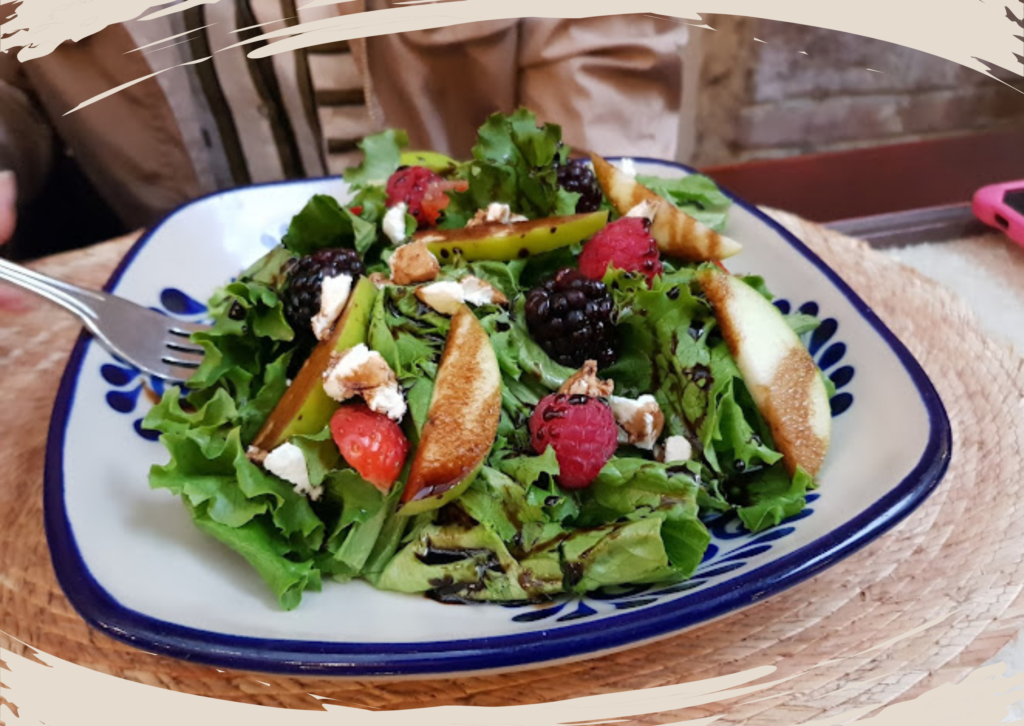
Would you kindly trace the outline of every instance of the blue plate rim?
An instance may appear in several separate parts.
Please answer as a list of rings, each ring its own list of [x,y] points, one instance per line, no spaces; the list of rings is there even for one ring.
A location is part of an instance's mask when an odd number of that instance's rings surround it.
[[[871,309],[829,266],[781,224],[720,186],[733,203],[757,217],[812,263],[841,293],[891,349],[908,374],[929,416],[929,438],[920,459],[908,476],[859,515],[812,542],[772,562],[700,591],[701,597],[680,613],[672,601],[607,617],[527,633],[455,641],[394,643],[352,643],[273,639],[215,633],[159,620],[119,604],[92,576],[77,547],[65,508],[63,454],[67,425],[82,364],[92,338],[83,331],[74,346],[58,390],[49,429],[44,468],[44,524],[55,574],[70,603],[86,622],[111,637],[147,652],[214,666],[273,673],[355,677],[434,676],[538,667],[569,659],[581,659],[655,640],[721,617],[797,585],[831,565],[851,555],[902,521],[930,495],[948,469],[952,447],[951,425],[939,395],[917,360]],[[197,203],[261,187],[306,184],[335,180],[337,176],[263,183],[204,195],[175,208],[134,243],[103,288],[111,292],[141,250],[170,217]],[[681,170],[691,174],[700,172],[680,163],[643,157],[630,157],[635,161]]]

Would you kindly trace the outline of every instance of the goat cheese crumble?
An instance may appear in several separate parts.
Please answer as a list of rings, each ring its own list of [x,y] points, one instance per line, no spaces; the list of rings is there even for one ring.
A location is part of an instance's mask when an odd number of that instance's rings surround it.
[[[400,202],[396,205],[388,209],[384,216],[382,223],[382,228],[386,236],[391,240],[394,245],[398,245],[405,241],[406,237],[406,215],[408,207],[404,202]]]
[[[351,292],[353,280],[349,274],[343,274],[334,277],[324,278],[321,284],[321,309],[311,320],[311,325],[317,340],[323,340],[329,336],[331,329],[343,310]]]
[[[305,458],[298,446],[291,443],[283,443],[265,456],[262,464],[266,470],[293,485],[294,491],[316,502],[322,494],[323,487],[311,485]]]

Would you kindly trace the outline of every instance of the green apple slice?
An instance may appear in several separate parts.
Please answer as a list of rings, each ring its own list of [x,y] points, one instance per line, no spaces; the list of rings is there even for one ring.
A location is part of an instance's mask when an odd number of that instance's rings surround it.
[[[361,277],[355,285],[342,313],[328,338],[318,343],[252,442],[252,446],[261,451],[268,452],[297,435],[307,435],[319,432],[329,423],[331,417],[340,404],[324,393],[323,374],[329,364],[332,353],[346,350],[366,341],[371,312],[377,293],[376,287],[367,277]]]
[[[412,240],[425,242],[429,250],[444,264],[459,256],[468,261],[488,260],[509,261],[541,254],[589,239],[607,224],[608,211],[596,212],[505,224],[499,223],[488,223],[452,230],[427,230],[416,233]]]
[[[827,453],[831,434],[831,414],[827,391],[818,368],[807,350],[775,306],[740,278],[710,268],[699,270],[698,278],[705,295],[713,308],[724,337],[755,403],[769,425],[776,444],[791,475],[800,467],[813,476],[819,471]]]
[[[684,212],[596,154],[592,154],[591,158],[599,184],[603,192],[619,214],[624,215],[642,202],[650,202],[656,206],[650,232],[662,252],[669,256],[692,262],[711,261],[725,259],[741,252],[742,246],[737,242],[716,232]]]
[[[455,169],[458,163],[455,159],[440,153],[431,151],[407,151],[400,154],[400,166],[418,166],[426,168],[435,173],[442,175]]]
[[[460,496],[475,478],[492,448],[497,432],[501,408],[501,376],[498,361],[486,332],[469,307],[463,304],[452,318],[446,344],[439,367],[426,420],[402,496],[400,513],[409,516],[439,508]]]

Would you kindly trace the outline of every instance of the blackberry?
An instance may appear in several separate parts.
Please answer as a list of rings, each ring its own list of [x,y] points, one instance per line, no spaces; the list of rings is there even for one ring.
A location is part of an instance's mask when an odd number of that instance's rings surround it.
[[[613,300],[603,282],[586,278],[576,270],[566,268],[528,292],[525,305],[526,321],[530,333],[550,356],[562,365],[578,368],[588,359],[596,360],[602,369],[615,361],[615,329],[613,321]]]
[[[582,194],[576,206],[576,213],[584,213],[596,211],[601,207],[603,196],[592,167],[583,159],[571,159],[564,165],[557,165],[557,175],[558,185],[567,191]]]
[[[311,326],[311,318],[320,311],[321,301],[321,285],[324,278],[347,274],[351,275],[354,280],[365,274],[365,268],[357,253],[352,249],[328,248],[301,258],[291,265],[282,294],[285,317],[297,334],[312,336]]]

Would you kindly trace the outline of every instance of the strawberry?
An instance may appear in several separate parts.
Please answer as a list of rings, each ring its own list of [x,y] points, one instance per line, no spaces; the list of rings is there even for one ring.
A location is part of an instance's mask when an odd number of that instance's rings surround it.
[[[468,183],[462,180],[448,181],[424,167],[413,166],[402,168],[392,174],[387,183],[387,206],[392,207],[400,203],[406,203],[409,213],[417,220],[419,228],[435,226],[450,201],[447,191],[467,191]]]
[[[409,443],[398,424],[385,415],[372,411],[363,403],[344,405],[336,411],[330,422],[332,436],[343,458],[366,480],[383,492],[388,492],[400,474],[409,451]]]

